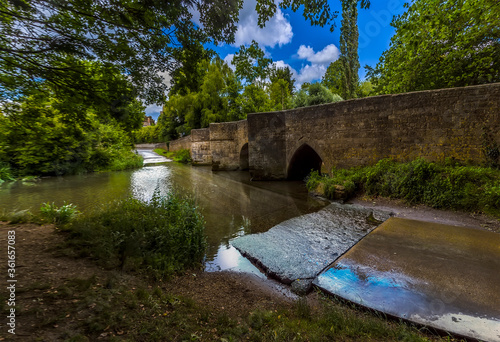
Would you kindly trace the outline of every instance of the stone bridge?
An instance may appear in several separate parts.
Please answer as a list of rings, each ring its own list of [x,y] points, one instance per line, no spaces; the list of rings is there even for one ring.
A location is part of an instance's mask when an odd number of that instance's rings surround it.
[[[379,96],[283,111],[251,114],[243,121],[210,124],[209,128],[192,130],[191,135],[171,142],[169,148],[174,151],[183,148],[190,148],[194,164],[212,165],[213,170],[249,170],[253,180],[303,179],[312,169],[327,173],[334,167],[347,167],[373,164],[383,158],[392,158],[399,161],[407,161],[420,157],[441,162],[446,158],[454,158],[461,161],[477,163],[485,161],[485,147],[500,148],[500,83],[486,85]]]

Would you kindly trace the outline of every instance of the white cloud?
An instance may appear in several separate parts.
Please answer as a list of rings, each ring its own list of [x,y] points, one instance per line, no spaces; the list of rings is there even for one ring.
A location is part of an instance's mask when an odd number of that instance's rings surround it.
[[[310,63],[302,66],[296,78],[298,86],[306,82],[312,82],[318,80],[320,80],[325,73],[329,64],[337,60],[340,55],[340,51],[333,43],[323,48],[321,51],[315,52],[313,48],[309,46],[301,45],[298,50],[296,56],[299,59],[303,59]]]
[[[268,21],[262,30],[258,25],[258,16],[255,10],[256,0],[245,0],[242,10],[240,11],[238,27],[235,37],[235,43],[237,46],[242,45],[250,45],[253,39],[258,42],[260,46],[265,46],[274,47],[277,45],[281,46],[290,43],[293,36],[292,27],[290,23],[279,8],[277,10],[275,16]]]
[[[301,45],[297,53],[299,59],[304,59],[312,63],[325,64],[329,64],[335,61],[339,58],[340,52],[338,48],[333,44],[328,45],[322,50],[318,52],[314,52],[313,48],[309,46]]]
[[[232,63],[232,60],[234,56],[234,54],[229,54],[224,58],[224,61],[234,72],[236,68]]]
[[[325,74],[326,70],[326,66],[322,64],[313,64],[311,65],[306,65],[302,67],[296,78],[299,87],[301,86],[300,85],[306,82],[310,82],[321,79],[324,74]]]

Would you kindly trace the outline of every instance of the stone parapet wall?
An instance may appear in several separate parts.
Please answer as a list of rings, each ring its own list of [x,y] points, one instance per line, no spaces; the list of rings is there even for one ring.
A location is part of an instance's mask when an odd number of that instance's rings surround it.
[[[478,86],[416,92],[394,95],[386,95],[297,109],[277,113],[249,114],[250,168],[254,179],[267,179],[286,178],[291,159],[299,147],[306,144],[313,148],[323,160],[322,172],[329,172],[332,167],[347,167],[373,164],[383,158],[392,158],[399,161],[406,161],[421,157],[431,160],[440,161],[451,158],[467,162],[481,163],[485,161],[483,144],[485,128],[490,131],[495,141],[500,145],[500,83]]]
[[[187,149],[191,150],[191,135],[189,135],[169,142],[169,151],[178,151],[183,149]]]
[[[210,124],[210,147],[212,154],[212,170],[236,170],[240,168],[240,153],[242,145],[243,145],[242,140],[247,139],[248,135],[245,121],[221,123],[214,123]]]
[[[212,154],[210,148],[210,131],[207,127],[203,129],[195,129],[191,130],[191,157],[194,165],[212,165]]]

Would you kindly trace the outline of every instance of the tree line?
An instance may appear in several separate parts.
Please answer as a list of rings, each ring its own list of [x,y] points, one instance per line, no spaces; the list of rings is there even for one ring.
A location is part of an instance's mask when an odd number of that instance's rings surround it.
[[[359,72],[357,12],[370,7],[370,2],[365,0],[341,0],[340,58],[329,66],[321,82],[295,89],[290,69],[273,67],[256,43],[241,47],[233,60],[234,70],[204,47],[208,43],[233,43],[242,1],[178,0],[169,1],[143,0],[96,1],[86,0],[0,0],[0,169],[12,169],[14,173],[52,175],[127,166],[118,156],[134,157],[128,154],[144,114],[144,105],[154,103],[164,105],[158,127],[149,129],[157,139],[173,139],[210,123],[243,119],[248,113],[283,109],[372,95],[500,82],[500,4],[494,0],[413,0],[407,4],[405,13],[394,18],[391,24],[396,30],[389,49],[383,53],[376,67],[365,66],[368,78],[360,83]],[[258,24],[263,27],[279,8],[302,12],[306,21],[333,30],[337,27],[337,10],[328,0],[309,1],[303,0],[257,0]],[[174,83],[167,85],[161,75],[171,74]],[[196,25],[192,17],[195,12],[201,14]]]

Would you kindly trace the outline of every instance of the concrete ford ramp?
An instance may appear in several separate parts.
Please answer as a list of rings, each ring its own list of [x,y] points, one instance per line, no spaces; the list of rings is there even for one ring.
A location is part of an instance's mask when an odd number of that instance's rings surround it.
[[[391,218],[368,235],[315,279],[314,284],[325,291],[359,304],[401,318],[475,339],[490,341],[500,341],[500,234],[467,228],[396,218]]]
[[[141,149],[137,149],[137,153],[141,155],[142,156],[144,161],[143,164],[146,165],[157,164],[164,163],[172,161],[171,160],[152,151],[153,150]]]
[[[342,205],[334,203],[317,212],[290,219],[279,224],[264,233],[243,236],[230,242],[245,256],[259,265],[271,276],[286,284],[292,284],[292,288],[298,292],[306,291],[315,277],[325,268],[383,221],[390,217],[390,213],[371,209],[367,209],[356,205]]]

